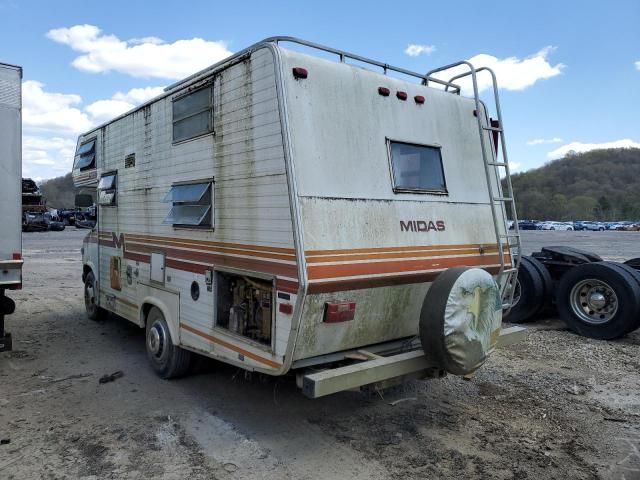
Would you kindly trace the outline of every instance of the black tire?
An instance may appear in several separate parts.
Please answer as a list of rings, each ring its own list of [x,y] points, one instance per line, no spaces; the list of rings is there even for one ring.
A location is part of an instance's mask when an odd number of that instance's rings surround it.
[[[599,227],[598,230],[599,231],[604,231],[605,229],[603,227]]]
[[[640,270],[635,269],[631,266],[625,263],[606,262],[613,266],[628,273],[636,282],[640,288]],[[629,333],[639,328],[640,328],[640,313],[639,311],[635,324],[630,324],[629,329],[626,333]]]
[[[161,311],[156,307],[152,307],[147,316],[145,341],[147,356],[152,367],[157,374],[164,379],[178,378],[186,374],[190,366],[192,353],[173,344],[167,323]]]
[[[550,299],[553,284],[549,273],[545,266],[535,258],[527,256],[522,256],[517,278],[518,284],[516,288],[516,294],[514,297],[514,303],[508,314],[504,318],[507,322],[514,323],[526,323],[532,321],[536,315],[546,306]]]
[[[453,267],[441,273],[431,285],[424,299],[419,321],[419,334],[424,353],[430,364],[456,375],[465,375],[477,369],[487,359],[488,351],[484,352],[480,338],[475,338],[465,344],[464,355],[460,355],[460,345],[452,348],[448,341],[454,338],[449,331],[445,331],[445,322],[450,315],[456,315],[446,309],[450,306],[450,297],[456,288],[456,283],[461,276],[471,270],[478,270],[470,267]],[[486,296],[481,301],[483,306],[480,311],[484,313],[495,312],[495,298],[498,294],[498,287],[488,273],[484,272],[494,285],[490,298]],[[483,317],[471,323],[483,324],[488,320],[495,321],[491,318]],[[486,331],[482,333],[487,335],[495,333]]]
[[[89,271],[85,277],[84,290],[84,294],[85,306],[88,318],[93,321],[97,321],[104,320],[106,317],[108,312],[96,304],[96,280],[93,272]]]
[[[633,258],[628,260],[624,262],[624,264],[633,268],[637,270],[640,270],[640,257],[636,258]]]
[[[608,340],[616,339],[637,328],[640,314],[640,285],[634,276],[623,265],[610,262],[599,262],[588,264],[578,265],[566,273],[560,281],[558,289],[557,304],[560,316],[572,330],[579,334],[590,338]],[[602,292],[606,301],[602,309],[596,309],[589,297]]]

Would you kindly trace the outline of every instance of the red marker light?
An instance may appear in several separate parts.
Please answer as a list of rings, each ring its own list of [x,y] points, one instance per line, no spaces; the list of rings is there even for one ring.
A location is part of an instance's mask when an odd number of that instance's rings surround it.
[[[306,79],[308,76],[308,72],[306,69],[299,67],[294,67],[292,70],[294,78],[297,79]]]
[[[14,252],[12,255],[12,259],[15,260],[21,260],[22,258],[22,256],[20,252]]]
[[[279,305],[279,312],[285,314],[289,315],[293,313],[293,305],[289,304],[281,303]]]
[[[378,89],[378,93],[383,96],[389,96],[390,92],[390,91],[388,88],[384,87],[379,87]]]
[[[418,95],[414,97],[415,103],[420,104],[424,104],[425,100],[424,96],[423,96]]]
[[[403,101],[407,100],[408,96],[406,92],[402,91],[397,91],[396,96],[399,99]]]

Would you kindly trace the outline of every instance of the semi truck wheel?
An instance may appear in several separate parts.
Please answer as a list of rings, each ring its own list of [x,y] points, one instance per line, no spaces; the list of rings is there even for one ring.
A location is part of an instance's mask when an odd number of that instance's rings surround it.
[[[520,267],[518,272],[512,306],[509,312],[505,317],[505,320],[511,323],[524,323],[532,321],[537,313],[538,314],[549,301],[552,293],[552,279],[546,267],[539,261],[533,257],[523,256],[520,262]]]
[[[95,276],[91,270],[85,277],[84,293],[85,306],[88,318],[93,321],[98,321],[104,319],[107,313],[104,309],[98,306],[97,301],[97,292]]]
[[[147,356],[154,370],[161,378],[166,379],[177,378],[185,375],[190,365],[192,353],[173,344],[167,323],[161,311],[156,307],[152,307],[148,314],[146,324],[146,348]]]
[[[640,286],[634,277],[624,268],[611,262],[599,262],[587,264],[578,265],[564,275],[559,284],[557,299],[558,310],[562,318],[572,330],[581,335],[591,338],[609,340],[621,337],[636,328],[640,314]]]
[[[425,355],[434,366],[456,375],[463,375],[473,372],[483,364],[496,345],[501,323],[502,311],[502,303],[498,287],[490,273],[478,268],[457,267],[451,268],[440,274],[430,287],[424,300],[420,316],[419,327],[420,338]]]

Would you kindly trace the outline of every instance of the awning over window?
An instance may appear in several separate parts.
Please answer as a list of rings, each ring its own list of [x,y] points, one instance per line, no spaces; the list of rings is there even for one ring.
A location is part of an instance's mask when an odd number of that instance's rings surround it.
[[[196,203],[200,201],[207,191],[211,184],[209,183],[203,183],[199,184],[177,185],[172,186],[168,193],[163,197],[163,202],[184,203]]]

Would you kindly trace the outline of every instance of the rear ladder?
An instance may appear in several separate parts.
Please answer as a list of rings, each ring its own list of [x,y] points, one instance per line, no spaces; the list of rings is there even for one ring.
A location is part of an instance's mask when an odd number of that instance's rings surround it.
[[[503,296],[503,308],[509,310],[512,304],[515,288],[515,281],[520,263],[521,251],[520,235],[506,146],[496,77],[493,71],[487,67],[475,68],[469,61],[461,61],[429,71],[425,76],[422,84],[426,85],[433,80],[433,74],[444,72],[456,67],[468,67],[469,70],[454,76],[446,83],[445,92],[458,80],[471,75],[476,110],[475,110],[486,177],[488,187],[495,234],[500,263],[499,276],[506,275]],[[477,74],[483,71],[487,71],[491,75],[495,109],[497,117],[497,126],[493,126],[486,116],[480,115],[482,102],[479,97]],[[498,161],[499,155],[498,149],[491,147],[491,156],[487,155],[485,132],[497,133],[500,139],[500,152],[502,156],[502,161]],[[509,233],[508,225],[504,225],[505,233],[502,232],[499,222],[503,222],[509,211],[513,222],[513,233]],[[509,251],[512,259],[515,255],[515,266],[511,261],[507,267],[504,250],[505,245]],[[503,192],[500,176],[500,168],[504,168],[506,192]],[[494,192],[492,181],[492,174],[496,179],[498,192]],[[456,86],[457,91],[453,93],[460,94],[460,87]]]

